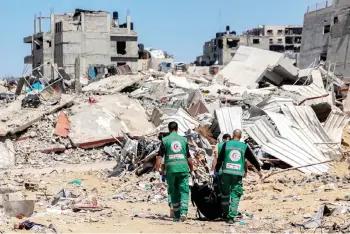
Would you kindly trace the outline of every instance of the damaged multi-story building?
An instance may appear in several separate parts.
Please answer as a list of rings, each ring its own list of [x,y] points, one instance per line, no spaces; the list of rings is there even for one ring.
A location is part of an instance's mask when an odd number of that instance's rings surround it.
[[[272,26],[262,25],[257,28],[254,28],[250,30],[246,30],[240,37],[240,45],[258,48],[288,54],[292,58],[296,59],[300,49],[302,39],[302,35],[303,27],[295,25],[281,26]]]
[[[239,36],[237,36],[235,31],[229,32],[229,25],[225,33],[217,33],[215,38],[205,43],[203,47],[203,55],[196,58],[196,66],[209,66],[214,64],[225,65],[229,63],[240,45],[258,48],[277,52],[286,53],[291,59],[296,59],[300,51],[300,47],[302,39],[302,33],[303,27],[294,25],[284,26],[270,26],[262,25],[257,28],[254,28],[250,30],[246,30],[243,34]]]
[[[304,22],[303,39],[301,47],[300,59],[298,65],[301,68],[306,68],[316,62],[317,65],[321,60],[331,64],[332,70],[336,75],[346,79],[350,79],[350,56],[349,52],[350,42],[350,0],[334,0],[332,1],[328,1],[321,4],[320,3],[312,7],[309,6],[307,12],[304,17]]]
[[[113,12],[112,19],[109,12],[99,11],[92,11],[76,9],[74,13],[56,14],[52,14],[48,17],[34,17],[34,34],[24,38],[24,43],[31,44],[31,55],[24,57],[24,64],[31,64],[33,69],[39,67],[41,68],[36,70],[44,76],[53,78],[55,71],[54,66],[56,66],[62,75],[73,77],[78,77],[86,75],[90,66],[95,65],[129,65],[132,71],[137,71],[138,61],[138,36],[133,27],[129,13],[127,14],[126,23],[120,25],[119,21],[118,12]],[[46,32],[43,31],[43,20],[50,19],[50,29]],[[53,64],[53,66],[47,63]]]
[[[210,66],[215,64],[218,65],[225,65],[229,63],[236,52],[238,47],[239,41],[239,37],[237,36],[235,31],[230,31],[230,27],[226,26],[226,32],[220,32],[216,33],[216,37],[206,42],[203,47],[203,55],[197,57],[195,63],[198,66]]]

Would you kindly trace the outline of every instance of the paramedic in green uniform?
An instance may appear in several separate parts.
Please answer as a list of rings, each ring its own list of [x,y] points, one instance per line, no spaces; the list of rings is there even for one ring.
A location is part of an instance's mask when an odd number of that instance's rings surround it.
[[[162,142],[158,154],[157,161],[159,161],[164,156],[165,167],[166,173],[166,177],[169,188],[169,192],[171,196],[171,202],[174,212],[174,221],[185,221],[187,218],[189,198],[189,181],[190,171],[193,175],[193,169],[192,160],[189,151],[189,147],[186,138],[181,136],[177,134],[178,128],[178,124],[175,122],[170,122],[168,125],[169,132],[170,134],[162,139]],[[159,163],[157,162],[156,169],[159,170]]]
[[[259,178],[262,178],[263,176],[261,172],[260,165],[248,145],[240,141],[242,133],[241,130],[236,129],[233,134],[233,140],[224,143],[219,153],[218,162],[220,164],[222,163],[220,170],[223,173],[220,177],[220,187],[222,195],[221,204],[224,216],[227,218],[227,222],[231,224],[234,223],[234,219],[237,214],[238,206],[241,197],[243,193],[242,180],[244,173],[245,158],[253,164],[258,171]]]
[[[214,149],[214,157],[213,159],[211,173],[210,171],[211,176],[214,176],[215,172],[215,167],[217,164],[217,162],[218,156],[224,143],[230,140],[231,140],[231,136],[227,133],[223,135],[222,140],[221,142],[218,142]]]

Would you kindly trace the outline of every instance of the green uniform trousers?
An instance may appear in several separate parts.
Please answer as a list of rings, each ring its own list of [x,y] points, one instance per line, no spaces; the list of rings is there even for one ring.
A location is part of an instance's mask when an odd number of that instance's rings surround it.
[[[170,208],[172,206],[171,199],[171,195],[169,191],[169,185],[167,190],[168,196],[168,204]]]
[[[243,193],[242,180],[242,176],[226,174],[225,173],[221,175],[220,176],[220,189],[222,194],[221,199],[221,203],[223,214],[226,215],[228,219],[234,219],[234,218],[237,214],[238,207],[240,199]]]
[[[178,172],[176,173],[167,173],[167,175],[166,175],[169,188],[169,193],[171,197],[171,203],[174,211],[175,219],[179,219],[181,215],[187,215],[188,211],[189,195],[189,173],[187,172]]]

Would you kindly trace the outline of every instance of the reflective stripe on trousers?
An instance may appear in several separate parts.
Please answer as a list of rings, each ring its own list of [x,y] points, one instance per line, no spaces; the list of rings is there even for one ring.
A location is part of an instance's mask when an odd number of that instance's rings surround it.
[[[187,164],[189,163],[186,161],[176,161],[172,162],[165,163],[166,166],[176,165]]]
[[[224,168],[223,173],[233,175],[244,176],[244,172],[234,171],[229,169],[225,169]]]

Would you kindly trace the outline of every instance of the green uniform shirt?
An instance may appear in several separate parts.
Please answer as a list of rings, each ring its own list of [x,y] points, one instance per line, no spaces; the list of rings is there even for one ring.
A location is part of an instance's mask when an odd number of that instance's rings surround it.
[[[187,151],[186,147],[187,143],[187,139],[181,136],[180,136],[176,133],[172,133],[162,139],[162,140],[165,150],[165,168],[167,172],[167,173],[188,172],[189,170],[187,156]]]
[[[225,142],[220,142],[218,145],[218,157],[219,157],[221,150]],[[221,175],[222,173],[222,168],[220,168],[219,172],[218,170],[218,175]]]
[[[235,140],[231,140],[231,141],[226,142],[225,152],[225,156],[222,167],[222,173],[242,176],[244,175],[245,155],[247,145],[239,141]]]

